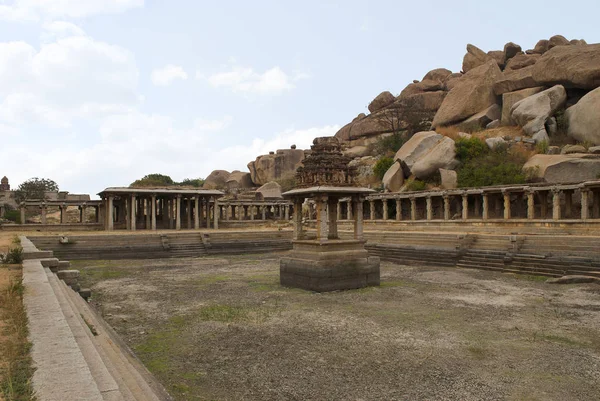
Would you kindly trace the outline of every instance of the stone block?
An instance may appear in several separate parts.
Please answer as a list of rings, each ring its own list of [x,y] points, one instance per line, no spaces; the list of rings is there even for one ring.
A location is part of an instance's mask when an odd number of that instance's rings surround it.
[[[71,266],[69,261],[59,261],[57,268],[58,271],[69,270]]]

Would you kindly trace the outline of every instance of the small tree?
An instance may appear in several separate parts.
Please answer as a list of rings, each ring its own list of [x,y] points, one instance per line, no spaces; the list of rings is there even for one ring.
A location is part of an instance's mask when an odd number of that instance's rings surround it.
[[[145,176],[141,179],[134,181],[130,186],[131,188],[142,187],[154,187],[169,186],[174,185],[174,182],[170,176],[154,173],[156,174],[149,174]]]
[[[202,187],[205,181],[205,179],[201,178],[192,179],[188,178],[184,179],[181,183],[175,183],[175,185],[188,186],[196,187],[197,188]]]
[[[47,192],[55,192],[59,190],[59,188],[56,182],[50,179],[34,177],[20,184],[14,194],[14,198],[18,204],[26,200],[43,200],[47,198],[45,194]]]
[[[376,163],[373,168],[373,171],[376,176],[379,180],[382,180],[385,174],[394,163],[394,162],[393,158],[387,157],[381,157]]]

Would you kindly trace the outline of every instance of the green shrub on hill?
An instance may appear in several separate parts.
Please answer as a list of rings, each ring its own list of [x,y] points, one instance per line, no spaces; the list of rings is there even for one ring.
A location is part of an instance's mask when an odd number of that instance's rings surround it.
[[[382,180],[385,174],[389,168],[393,165],[394,161],[391,157],[381,157],[376,163],[373,168],[373,171],[376,176],[379,180]]]
[[[474,187],[515,184],[526,183],[526,177],[522,170],[525,160],[518,154],[511,153],[506,149],[499,149],[492,151],[489,150],[467,160],[461,165],[457,171],[458,187]]]

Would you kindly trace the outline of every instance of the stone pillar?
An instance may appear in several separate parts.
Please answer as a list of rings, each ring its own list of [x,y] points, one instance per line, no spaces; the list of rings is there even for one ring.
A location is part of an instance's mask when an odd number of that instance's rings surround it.
[[[192,228],[192,220],[191,222],[192,214],[192,207],[191,198],[188,197],[187,200],[186,214],[187,220],[187,228],[190,229]]]
[[[210,200],[208,197],[206,200],[206,225],[207,229],[210,229],[211,218],[210,213]],[[240,217],[242,212],[240,209]]]
[[[369,220],[374,220],[375,218],[375,201],[373,200],[369,200],[370,212]]]
[[[292,201],[294,201],[293,217],[294,229],[294,233],[293,240],[300,240],[304,239],[304,235],[302,223],[302,198],[296,198]],[[263,216],[264,221],[265,207],[264,205],[262,210]]]
[[[336,206],[336,218],[338,221],[341,220],[341,203],[339,200],[338,203]]]
[[[329,223],[328,239],[338,239],[337,215],[337,210],[338,200],[333,198],[329,198],[327,203],[328,209],[328,225]]]
[[[572,200],[573,191],[571,190],[566,190],[564,191],[565,197],[565,218],[571,218],[573,214],[572,207],[573,207]]]
[[[553,220],[560,220],[561,218],[561,212],[560,195],[562,191],[557,188],[553,188],[552,190],[553,196],[553,211],[552,216]]]
[[[351,200],[347,202],[347,220],[353,220],[353,213],[352,206],[353,208],[352,202]]]
[[[177,195],[176,199],[175,216],[175,221],[176,221],[175,225],[175,229],[177,230],[181,230],[181,203],[181,195]]]
[[[581,220],[585,220],[589,219],[589,193],[590,191],[586,189],[581,189]]]
[[[136,206],[137,204],[135,195],[131,195],[130,201],[131,203],[130,211],[129,215],[130,225],[130,230],[135,231],[136,229]]]
[[[26,224],[26,207],[23,203],[21,206],[20,204],[20,220],[21,224]],[[63,216],[62,210],[62,206],[61,209],[61,224],[62,222],[62,214]]]
[[[45,203],[46,202],[43,202],[40,207],[41,211],[41,223],[45,225],[46,223],[47,225],[47,207]]]
[[[462,218],[463,220],[467,220],[469,215],[468,212],[468,194],[462,194]]]
[[[63,224],[67,224],[67,210],[68,206],[65,204],[64,204],[60,206],[61,213],[60,214],[60,223]]]
[[[194,229],[198,230],[200,227],[199,210],[200,212],[199,203],[199,197],[200,196],[196,195],[194,201]]]
[[[87,208],[87,204],[84,203],[84,204],[80,206],[80,223],[85,225],[87,216],[86,215]]]
[[[285,215],[284,217],[286,221],[289,221],[289,210],[290,206],[289,205],[285,205],[284,207]],[[333,208],[334,209],[336,209],[337,205],[337,201],[336,204]]]
[[[450,220],[451,216],[450,215],[450,197],[447,195],[443,195],[444,209],[444,220]]]
[[[591,217],[595,219],[600,218],[600,191],[595,190],[597,191],[592,191],[592,211],[593,213]]]
[[[416,198],[414,197],[410,197],[411,216],[411,220],[414,221],[415,221],[417,217]]]
[[[219,205],[218,200],[215,196],[214,199],[214,203],[213,212],[214,210],[213,223],[214,229],[218,229],[219,223]]]
[[[157,202],[156,195],[152,194],[150,200],[150,208],[151,220],[150,229],[154,231],[157,229],[156,219],[157,211]]]
[[[114,230],[114,207],[113,205],[114,199],[112,195],[107,196],[107,201],[106,210],[107,220],[106,229],[110,231]]]
[[[502,194],[503,194],[504,204],[504,219],[507,220],[511,218],[511,207],[510,196],[510,192],[506,191],[503,191]]]
[[[427,196],[426,199],[426,219],[428,220],[432,220],[433,216],[432,201],[431,196]]]
[[[266,220],[266,210],[267,206],[266,205],[262,205],[264,206],[261,206],[261,216],[263,221]],[[300,218],[301,220],[302,214],[302,210],[300,206],[300,212],[299,210]]]
[[[401,221],[402,219],[402,211],[401,198],[400,200],[399,198],[395,200],[396,206],[396,219],[397,221]]]
[[[359,240],[363,240],[364,237],[363,232],[364,228],[363,215],[363,197],[357,196],[351,200],[355,205],[354,230],[354,239]]]
[[[387,199],[382,199],[383,213],[383,220],[388,220],[388,203]]]
[[[536,218],[535,217],[535,193],[532,191],[528,191],[527,194],[527,219],[531,220]]]
[[[328,237],[327,212],[326,208],[327,204],[327,196],[321,196],[316,196],[315,200],[316,204],[317,220],[316,229],[317,227],[317,241],[326,242]]]

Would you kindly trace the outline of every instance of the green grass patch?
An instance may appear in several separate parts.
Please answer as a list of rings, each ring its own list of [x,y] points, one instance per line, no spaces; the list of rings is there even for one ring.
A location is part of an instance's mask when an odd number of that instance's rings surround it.
[[[230,279],[230,277],[223,275],[215,275],[211,276],[207,276],[201,277],[194,279],[194,284],[204,286],[206,286],[221,282],[226,281]]]
[[[236,306],[220,304],[213,305],[202,307],[198,312],[198,319],[205,321],[211,321],[224,322],[228,323],[247,319],[249,312],[248,308]]]

